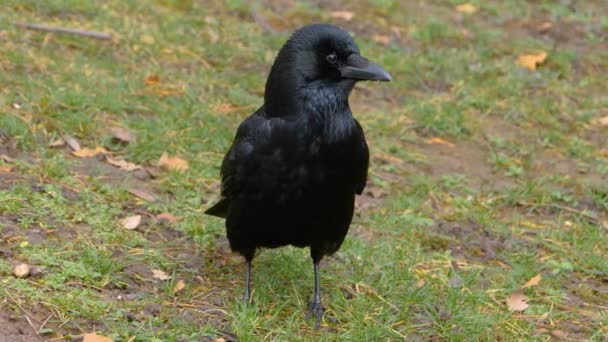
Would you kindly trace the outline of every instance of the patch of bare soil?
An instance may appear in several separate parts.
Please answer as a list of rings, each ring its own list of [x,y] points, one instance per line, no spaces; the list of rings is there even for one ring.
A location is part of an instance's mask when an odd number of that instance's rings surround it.
[[[0,342],[38,342],[43,341],[36,333],[33,328],[24,317],[17,316],[4,311],[0,309]]]

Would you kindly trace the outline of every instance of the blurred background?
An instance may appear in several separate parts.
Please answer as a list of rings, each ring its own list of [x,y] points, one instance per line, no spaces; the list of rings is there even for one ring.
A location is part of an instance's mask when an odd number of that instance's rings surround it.
[[[373,0],[345,3],[341,1],[232,1],[159,0],[151,1],[4,0],[0,18],[0,340],[46,340],[131,341],[376,340],[602,340],[608,333],[608,82],[608,9],[604,0],[533,1]],[[307,251],[289,248],[262,252],[254,264],[254,304],[240,306],[243,262],[229,252],[222,221],[202,214],[219,193],[219,166],[239,122],[262,105],[265,79],[276,53],[295,28],[315,22],[329,22],[351,31],[364,55],[384,66],[393,75],[393,82],[358,84],[351,96],[352,111],[365,129],[372,155],[369,185],[357,201],[358,212],[343,248],[323,264],[322,280],[328,313],[320,333],[303,317],[312,281]]]

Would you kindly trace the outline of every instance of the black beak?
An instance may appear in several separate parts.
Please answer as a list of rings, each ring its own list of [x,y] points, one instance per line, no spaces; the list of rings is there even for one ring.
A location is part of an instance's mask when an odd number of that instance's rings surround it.
[[[380,66],[357,54],[353,53],[348,58],[345,65],[339,68],[342,77],[347,78],[362,80],[391,81],[392,79],[391,75],[386,70]]]

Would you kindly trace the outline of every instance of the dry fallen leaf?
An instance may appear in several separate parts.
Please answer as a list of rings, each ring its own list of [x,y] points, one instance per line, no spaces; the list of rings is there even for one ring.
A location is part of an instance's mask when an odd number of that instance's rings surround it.
[[[160,78],[158,75],[154,74],[150,74],[145,77],[144,81],[147,86],[150,86],[155,85],[160,83]]]
[[[66,145],[66,144],[65,140],[61,138],[58,138],[52,141],[47,145],[50,147],[62,147]]]
[[[73,155],[80,158],[84,158],[93,157],[99,154],[108,154],[106,153],[110,152],[103,147],[98,146],[93,149],[87,148],[82,148],[78,150],[76,150],[72,152]]]
[[[3,161],[7,163],[11,163],[15,161],[15,159],[5,154],[0,154],[0,161]]]
[[[153,275],[153,278],[160,280],[166,280],[170,279],[170,276],[165,273],[164,271],[160,270],[153,269],[152,271]]]
[[[95,333],[88,333],[83,336],[83,342],[115,342],[112,339],[105,336],[99,335]]]
[[[469,3],[462,3],[464,4],[460,4],[455,7],[456,11],[463,13],[470,14],[477,12],[478,8],[473,5]]]
[[[527,281],[522,287],[522,289],[529,288],[527,287],[537,286],[540,282],[542,278],[543,277],[539,274],[538,274]]]
[[[24,278],[28,276],[30,274],[30,270],[31,270],[30,266],[24,263],[23,263],[16,265],[13,269],[13,273],[16,277],[20,278]]]
[[[155,40],[153,36],[144,34],[146,35],[142,35],[140,39],[142,43],[146,44],[151,45],[155,43]]]
[[[220,337],[218,338],[217,338],[213,341],[216,342],[226,342],[226,340],[224,338]]]
[[[243,106],[235,106],[231,104],[227,103],[220,103],[215,105],[214,105],[212,109],[213,111],[222,114],[227,114],[243,110],[250,109],[253,107],[251,105]]]
[[[128,189],[128,192],[136,196],[137,197],[149,202],[156,202],[158,198],[154,195],[150,193],[140,189],[134,188],[130,188],[132,189]]]
[[[133,141],[134,140],[132,132],[124,127],[115,126],[110,128],[110,132],[113,138],[114,138],[122,142],[128,143]]]
[[[180,157],[174,156],[169,156],[167,152],[163,152],[158,162],[158,166],[165,169],[170,170],[184,171],[188,169],[188,162]]]
[[[449,147],[455,147],[455,145],[454,144],[443,139],[438,137],[434,137],[426,140],[426,143],[429,144],[434,144],[445,145]]]
[[[416,283],[417,288],[422,288],[426,283],[426,282],[423,278],[419,279]]]
[[[176,293],[184,289],[185,287],[185,283],[184,281],[180,279],[175,285],[173,289],[173,293]]]
[[[608,116],[604,116],[604,117],[593,119],[591,122],[592,125],[597,126],[608,126]]]
[[[354,16],[354,12],[348,11],[333,11],[331,12],[330,13],[330,17],[334,19],[341,19],[347,21],[348,21],[352,20]]]
[[[557,338],[562,339],[567,339],[569,334],[562,330],[556,329],[551,331],[551,335]]]
[[[63,139],[73,151],[79,151],[81,148],[80,143],[73,137],[67,134],[62,135],[62,137]]]
[[[110,164],[126,171],[133,171],[135,170],[142,169],[142,166],[129,162],[123,159],[115,159],[111,157],[107,156],[106,157],[106,161]]]
[[[544,63],[547,57],[548,56],[546,52],[542,51],[537,54],[522,55],[518,57],[517,62],[519,65],[533,71],[541,64]]]
[[[165,212],[160,214],[159,214],[155,217],[157,221],[161,221],[172,222],[170,223],[177,221],[177,218],[173,215],[169,213]]]
[[[506,299],[507,307],[508,305],[509,310],[514,311],[522,311],[526,310],[529,306],[528,301],[528,297],[524,295],[521,291],[517,291],[513,293]]]
[[[122,226],[126,229],[131,230],[136,229],[140,224],[142,219],[142,215],[134,215],[124,218],[121,222]]]
[[[371,39],[378,43],[382,44],[387,45],[390,43],[390,38],[388,35],[378,34],[374,34]]]
[[[7,173],[11,172],[13,169],[13,167],[11,166],[6,166],[0,165],[0,172]]]
[[[547,21],[543,23],[537,27],[538,31],[542,33],[549,31],[553,26],[553,24],[552,23]]]

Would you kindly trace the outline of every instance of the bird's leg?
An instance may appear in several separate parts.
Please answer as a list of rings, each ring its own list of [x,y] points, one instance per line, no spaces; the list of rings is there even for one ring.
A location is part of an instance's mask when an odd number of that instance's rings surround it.
[[[245,292],[243,297],[243,301],[246,303],[250,301],[251,297],[250,287],[251,279],[251,259],[247,259],[246,261],[245,286]]]
[[[323,315],[324,309],[321,300],[320,289],[319,260],[313,258],[314,266],[314,275],[315,281],[313,298],[309,305],[309,310],[307,314],[307,318],[315,317],[315,330],[319,329],[321,324],[321,320]]]

